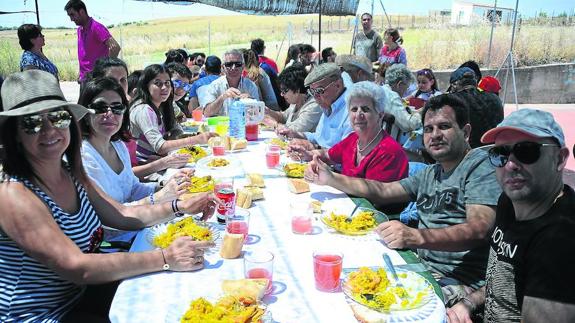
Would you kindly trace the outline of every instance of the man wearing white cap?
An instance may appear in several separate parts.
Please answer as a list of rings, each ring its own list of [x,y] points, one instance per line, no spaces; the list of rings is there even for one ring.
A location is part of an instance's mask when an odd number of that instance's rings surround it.
[[[489,151],[490,162],[495,166],[497,179],[503,190],[498,202],[495,224],[490,239],[490,248],[485,287],[469,295],[448,311],[449,322],[470,322],[470,317],[481,305],[485,305],[484,322],[575,322],[575,264],[571,257],[575,244],[575,193],[572,188],[562,182],[562,177],[569,153],[562,130],[550,113],[532,109],[522,109],[509,115],[497,127],[486,132],[481,139],[483,143],[495,143]]]

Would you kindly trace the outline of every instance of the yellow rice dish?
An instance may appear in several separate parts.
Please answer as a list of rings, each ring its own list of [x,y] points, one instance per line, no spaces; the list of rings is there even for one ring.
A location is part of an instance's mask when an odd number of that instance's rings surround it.
[[[213,159],[207,163],[207,166],[210,167],[224,167],[228,165],[229,165],[229,161],[223,158],[215,158]]]
[[[207,152],[202,148],[198,146],[187,146],[189,147],[182,148],[178,150],[177,151],[178,154],[185,154],[190,155],[190,157],[188,161],[190,163],[196,162],[200,159],[207,156]]]
[[[288,144],[288,143],[279,138],[271,138],[269,142],[270,144],[279,146],[282,150],[285,150],[287,148]]]
[[[417,292],[410,296],[405,288],[393,286],[388,278],[386,272],[382,267],[375,270],[366,267],[362,267],[357,271],[350,273],[345,283],[345,287],[351,294],[350,296],[356,301],[368,307],[381,312],[387,312],[396,309],[411,309],[419,306],[423,298],[429,291],[426,289]],[[401,278],[407,277],[405,273],[397,275]]]
[[[374,216],[374,212],[366,211],[360,211],[357,215],[350,219],[347,215],[338,215],[333,212],[328,216],[323,219],[324,223],[336,230],[346,233],[364,233],[369,231],[376,227],[377,223]]]
[[[168,247],[176,238],[183,236],[187,236],[191,237],[195,240],[200,241],[210,241],[213,239],[212,232],[206,227],[201,226],[195,223],[193,217],[189,217],[175,223],[172,223],[167,226],[166,232],[158,235],[153,238],[153,244],[155,247],[164,248]]]
[[[287,163],[283,168],[283,169],[286,174],[286,176],[294,178],[303,178],[305,169],[307,166],[307,164],[295,163]]]
[[[214,304],[203,298],[199,298],[193,301],[188,309],[179,322],[185,323],[190,322],[215,323],[222,323],[259,322],[265,312],[265,308],[259,306],[254,299],[247,297],[239,297],[228,295],[221,298]]]
[[[213,191],[214,190],[214,186],[215,184],[213,179],[211,176],[207,176],[201,177],[192,176],[190,179],[190,185],[188,188],[188,192],[191,193],[196,193]]]

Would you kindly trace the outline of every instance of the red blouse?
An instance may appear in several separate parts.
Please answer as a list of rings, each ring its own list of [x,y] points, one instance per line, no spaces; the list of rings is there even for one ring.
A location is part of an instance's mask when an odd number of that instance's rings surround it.
[[[404,178],[408,176],[408,157],[402,148],[393,138],[383,131],[384,136],[376,147],[356,165],[356,159],[358,135],[354,132],[328,150],[329,158],[334,162],[342,165],[342,174],[348,176],[363,178],[385,182],[393,182]]]

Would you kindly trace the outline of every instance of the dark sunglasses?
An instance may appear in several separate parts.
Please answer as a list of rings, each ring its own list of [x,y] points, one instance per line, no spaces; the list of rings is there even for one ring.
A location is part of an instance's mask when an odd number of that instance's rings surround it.
[[[26,134],[33,135],[38,134],[41,130],[43,126],[44,122],[44,114],[53,126],[53,127],[61,130],[66,129],[71,125],[72,118],[69,112],[64,110],[59,110],[57,111],[53,111],[43,114],[28,115],[21,117],[20,121],[20,125],[23,130]]]
[[[308,94],[315,97],[323,95],[328,88],[333,85],[336,81],[331,82],[331,83],[324,87],[311,88],[308,88]]]
[[[288,88],[280,88],[280,94],[283,95],[287,93],[290,89]]]
[[[504,167],[507,163],[511,154],[513,154],[518,161],[524,164],[533,164],[541,157],[541,147],[546,146],[560,147],[555,144],[546,144],[531,142],[521,142],[511,146],[495,146],[489,149],[488,154],[490,162],[494,167]]]
[[[243,65],[243,63],[238,61],[239,62],[228,62],[224,63],[224,67],[228,69],[230,69],[234,67],[237,68],[241,68]]]
[[[172,82],[174,86],[174,88],[182,88],[185,92],[189,92],[191,90],[192,86],[192,84],[185,82],[181,80],[173,80]]]
[[[87,107],[95,111],[95,114],[104,114],[110,111],[114,114],[117,115],[123,115],[126,109],[126,107],[124,104],[117,102],[109,105],[105,102],[101,101],[91,103]]]

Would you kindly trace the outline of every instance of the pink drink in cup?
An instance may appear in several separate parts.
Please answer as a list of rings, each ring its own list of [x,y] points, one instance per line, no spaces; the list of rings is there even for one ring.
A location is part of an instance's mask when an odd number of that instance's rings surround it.
[[[257,141],[258,139],[259,128],[257,123],[255,124],[250,124],[245,126],[245,130],[246,140],[251,141]]]
[[[313,211],[310,204],[306,201],[292,201],[290,204],[290,211],[292,228],[292,232],[298,234],[312,234],[312,217]]]
[[[244,234],[244,241],[246,240],[248,235],[249,229],[249,220],[250,214],[248,210],[241,208],[236,208],[233,215],[229,215],[226,219],[226,229],[228,233],[237,234]]]
[[[339,289],[340,283],[340,278],[342,267],[343,254],[338,252],[322,251],[317,251],[313,253],[314,273],[316,289],[326,292],[333,292]]]
[[[192,116],[195,121],[202,121],[203,117],[203,113],[201,109],[197,109],[192,111]]]
[[[245,278],[253,279],[260,278],[264,278],[269,280],[268,285],[266,289],[266,295],[272,291],[273,271],[273,264],[274,256],[272,252],[261,250],[254,250],[256,251],[247,252],[244,256],[244,272]]]
[[[212,148],[213,155],[216,156],[224,156],[225,154],[225,147],[222,145],[214,145]]]
[[[266,154],[266,164],[268,168],[274,168],[278,166],[280,161],[280,152],[281,150],[279,146],[275,145],[270,145],[267,147]]]

